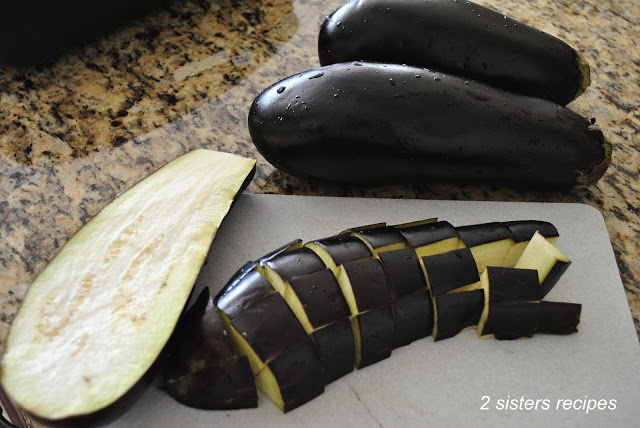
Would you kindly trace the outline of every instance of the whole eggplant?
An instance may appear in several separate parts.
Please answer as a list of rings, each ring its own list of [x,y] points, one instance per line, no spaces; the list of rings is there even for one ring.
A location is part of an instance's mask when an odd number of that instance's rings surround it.
[[[255,98],[248,115],[248,125],[253,142],[262,155],[276,167],[297,176],[351,184],[426,183],[432,182],[501,183],[519,187],[558,188],[594,183],[603,175],[611,161],[611,145],[600,130],[588,120],[564,107],[548,101],[514,94],[458,77],[405,65],[354,62],[334,64],[294,75],[269,87]]]
[[[321,65],[357,60],[415,65],[471,78],[509,91],[550,100],[565,105],[581,94],[590,85],[590,70],[586,59],[562,40],[485,7],[463,0],[354,0],[346,3],[325,20],[319,33],[318,48]]]

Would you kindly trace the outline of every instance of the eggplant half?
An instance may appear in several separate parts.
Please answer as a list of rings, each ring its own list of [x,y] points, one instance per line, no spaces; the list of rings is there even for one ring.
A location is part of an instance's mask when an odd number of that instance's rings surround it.
[[[538,299],[543,288],[538,280],[538,271],[548,271],[551,263],[563,257],[538,231],[551,238],[559,236],[556,227],[545,221],[522,220],[455,227],[446,221],[428,220],[392,225],[381,223],[351,228],[338,234],[304,243],[298,239],[242,266],[213,300],[234,349],[224,361],[235,363],[229,368],[238,369],[237,363],[248,360],[258,388],[285,412],[294,410],[323,392],[325,386],[356,369],[361,369],[391,356],[393,350],[430,335],[437,341],[449,338],[468,328],[478,326],[478,331],[499,339],[510,339],[536,333],[568,334],[577,330],[581,305],[568,303],[520,302],[524,299]],[[175,374],[207,366],[200,383],[189,378],[185,382],[196,391],[204,391],[203,386],[219,384],[227,388],[231,405],[249,407],[254,403],[246,398],[251,389],[231,387],[226,380],[238,375],[236,371],[225,374],[219,357],[210,352],[212,361],[206,362],[201,349],[196,348],[192,357],[186,354],[172,370],[176,398],[188,405],[203,407],[204,398],[193,399]],[[500,266],[510,263],[510,267],[487,267],[482,277],[478,274],[483,265],[474,258],[474,249],[483,246],[491,250],[485,251]],[[525,270],[511,267],[519,261],[510,250],[516,243],[528,266]],[[532,316],[524,316],[516,310],[525,304]],[[214,407],[218,396],[211,396],[205,403]],[[201,338],[192,342],[214,343]],[[224,341],[218,330],[218,343]],[[223,402],[219,409],[230,408]],[[216,384],[215,375],[223,377]]]
[[[6,391],[19,406],[46,425],[77,425],[85,427],[93,423],[104,423],[107,416],[115,416],[148,378],[176,326],[216,232],[238,193],[246,186],[255,166],[255,161],[230,154],[205,150],[195,150],[169,163],[122,194],[104,208],[71,237],[31,285],[10,330],[2,363],[1,380]]]
[[[566,108],[549,101],[514,94],[456,76],[404,65],[353,62],[335,64],[293,75],[264,90],[252,103],[248,116],[249,131],[256,148],[274,166],[293,175],[325,181],[364,185],[443,182],[504,184],[515,187],[554,190],[595,183],[604,173],[611,161],[612,146],[601,131],[585,118]]]
[[[352,0],[337,9],[324,22],[319,32],[318,49],[321,65],[360,60],[384,63],[409,64],[463,76],[512,92],[548,100],[565,105],[583,93],[590,83],[590,68],[584,57],[573,48],[558,38],[510,18],[498,12],[468,1],[446,0],[421,1],[417,0]]]

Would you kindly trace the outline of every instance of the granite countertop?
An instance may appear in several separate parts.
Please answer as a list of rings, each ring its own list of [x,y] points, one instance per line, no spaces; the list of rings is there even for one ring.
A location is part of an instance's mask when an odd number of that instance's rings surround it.
[[[0,66],[0,340],[0,353],[12,320],[31,281],[76,230],[117,195],[176,156],[200,146],[257,158],[259,167],[249,192],[262,193],[437,199],[575,202],[588,204],[599,210],[605,219],[637,332],[640,334],[640,188],[638,173],[640,166],[640,49],[636,46],[640,36],[640,3],[634,0],[612,2],[549,0],[482,2],[500,8],[500,12],[557,36],[581,51],[592,67],[592,86],[568,107],[588,118],[594,117],[614,145],[612,166],[597,184],[563,193],[524,192],[493,186],[414,185],[370,188],[346,187],[306,182],[277,171],[258,154],[252,145],[245,122],[250,102],[264,88],[289,75],[318,66],[316,47],[318,26],[343,0],[179,1],[73,49],[39,66]]]

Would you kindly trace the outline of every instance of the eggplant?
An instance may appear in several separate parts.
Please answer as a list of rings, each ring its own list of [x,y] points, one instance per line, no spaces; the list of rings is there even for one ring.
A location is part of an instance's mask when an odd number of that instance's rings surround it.
[[[373,62],[405,64],[434,69],[479,81],[511,92],[549,100],[564,106],[583,93],[590,83],[590,70],[586,59],[577,51],[561,40],[488,8],[467,1],[447,0],[393,0],[352,0],[337,9],[322,24],[318,40],[318,52],[321,65],[364,60]]]
[[[373,254],[367,245],[360,239],[356,237],[347,235],[339,235],[310,242],[304,245],[313,250],[324,262],[327,267],[333,269],[345,262],[355,260],[369,258],[373,256]]]
[[[488,265],[501,265],[506,262],[506,257],[511,247],[514,243],[514,236],[508,226],[500,222],[487,223],[465,226],[457,228],[461,241],[461,248],[469,248],[472,253],[480,272],[484,271]]]
[[[538,230],[551,237],[558,237],[558,231],[549,223],[532,220],[487,223],[458,228],[445,221],[425,220],[395,225],[380,223],[352,228],[333,236],[304,243],[295,240],[241,267],[213,300],[235,349],[231,362],[246,357],[259,388],[283,411],[291,411],[321,393],[326,385],[357,369],[361,369],[391,356],[393,350],[431,334],[436,342],[454,336],[462,330],[477,326],[479,332],[500,339],[512,339],[537,333],[568,334],[577,330],[581,305],[566,303],[546,305],[538,301],[542,288],[537,275],[560,257]],[[485,245],[494,246],[505,240],[528,244],[520,259],[533,267],[521,268],[488,266],[481,277],[472,250]],[[224,380],[233,376],[235,372],[224,373],[214,355],[210,363],[203,363],[202,352],[196,350],[191,360],[198,366],[214,367],[217,371],[202,372],[205,379],[188,385],[213,385],[219,376]],[[471,248],[458,248],[421,257],[419,251],[429,249],[426,253],[469,244]],[[516,303],[535,304],[536,311],[522,305],[526,313],[518,313]],[[183,365],[172,368],[173,372],[186,370]]]
[[[552,102],[513,94],[459,77],[403,65],[355,62],[334,64],[294,75],[272,85],[256,97],[249,110],[248,125],[252,141],[260,153],[275,167],[293,175],[324,181],[363,185],[442,182],[503,184],[516,187],[554,190],[595,183],[605,172],[611,161],[612,146],[601,131],[588,120],[572,111]]]
[[[216,232],[237,195],[248,183],[255,169],[255,161],[231,154],[204,150],[195,150],[172,161],[123,193],[105,207],[70,238],[31,285],[10,330],[2,363],[1,382],[11,399],[37,420],[45,421],[45,425],[87,425],[106,421],[122,412],[154,374],[154,368],[176,326]]]
[[[194,304],[186,313],[175,332],[163,363],[164,371],[164,380],[163,389],[178,401],[191,407],[206,409],[233,409],[258,407],[258,398],[253,374],[248,358],[236,353],[222,321],[209,294],[209,289],[205,287]]]
[[[408,224],[397,225],[395,226],[405,238],[409,246],[415,249],[416,254],[421,258],[427,256],[454,250],[461,247],[460,237],[458,231],[448,221],[437,221],[433,222],[430,221],[426,222],[416,222]]]
[[[490,335],[499,340],[512,340],[525,337],[531,337],[537,332],[540,315],[540,310],[539,302],[505,301],[497,301],[488,303],[488,317],[482,327],[478,326],[479,334],[486,337]]]
[[[484,291],[479,289],[466,291],[452,292],[439,295],[434,297],[434,322],[433,335],[434,341],[438,341],[452,337],[464,330],[475,326],[479,323],[484,306]]]
[[[515,265],[516,268],[525,269],[536,269],[538,273],[538,277],[540,285],[539,292],[539,299],[544,298],[548,293],[552,289],[571,263],[570,259],[554,246],[537,231],[527,245]]]
[[[372,253],[376,254],[397,249],[406,248],[407,244],[406,240],[404,237],[395,227],[387,225],[376,225],[350,229],[349,231],[353,237],[354,236],[360,239],[365,243]]]
[[[435,297],[465,287],[480,283],[480,279],[476,263],[471,250],[467,248],[464,248],[424,257],[422,259],[426,281],[432,296]]]
[[[393,348],[394,330],[393,312],[392,308],[393,296],[380,262],[376,259],[368,259],[347,262],[337,268],[336,276],[350,309],[356,351],[355,364],[357,368],[363,368],[390,356]]]

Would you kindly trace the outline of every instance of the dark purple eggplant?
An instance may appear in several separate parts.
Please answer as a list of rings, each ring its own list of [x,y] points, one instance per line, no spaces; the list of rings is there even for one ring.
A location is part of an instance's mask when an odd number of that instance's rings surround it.
[[[588,120],[572,111],[549,101],[517,95],[458,77],[409,66],[355,62],[335,64],[291,76],[266,89],[254,101],[249,111],[248,124],[253,143],[263,156],[276,167],[294,175],[327,181],[356,184],[424,183],[437,182],[474,183],[479,182],[538,188],[545,190],[592,184],[603,175],[611,161],[611,145],[600,130]]]
[[[319,33],[318,48],[321,65],[360,60],[384,63],[407,64],[434,69],[480,81],[516,93],[548,100],[565,105],[584,92],[590,83],[590,68],[585,58],[562,40],[485,7],[467,1],[447,0],[420,1],[416,0],[354,0],[346,3],[325,20]]]

